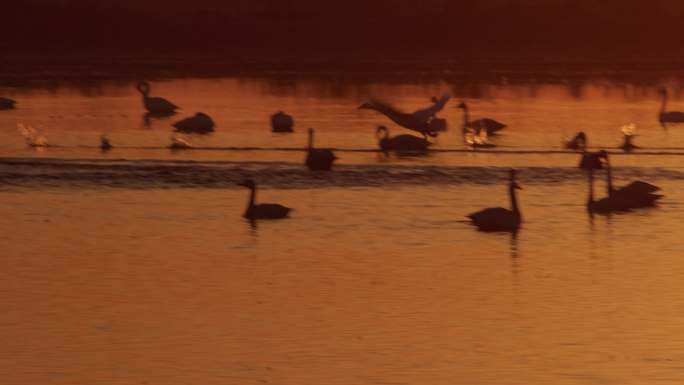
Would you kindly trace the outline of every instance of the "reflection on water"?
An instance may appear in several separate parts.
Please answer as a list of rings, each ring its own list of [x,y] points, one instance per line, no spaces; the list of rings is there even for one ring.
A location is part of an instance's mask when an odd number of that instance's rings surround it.
[[[72,87],[0,89],[20,102],[19,109],[0,113],[0,236],[4,266],[0,273],[3,312],[0,316],[0,366],[6,383],[293,384],[454,384],[681,383],[683,357],[678,336],[684,333],[680,228],[684,198],[682,161],[684,132],[676,127],[664,131],[657,120],[660,105],[655,84],[588,81],[578,88],[555,83],[482,83],[476,89],[446,81],[402,82],[352,82],[223,78],[156,81],[154,92],[183,106],[179,119],[204,110],[218,123],[215,134],[190,138],[195,150],[169,151],[170,119],[152,119],[146,128],[140,96],[130,82],[104,82],[91,94]],[[445,92],[467,101],[473,118],[492,117],[509,125],[495,140],[498,151],[470,151],[461,140],[462,111],[449,103],[439,116],[448,119],[450,130],[436,138],[433,152],[424,157],[388,157],[377,151],[376,126],[390,124],[383,116],[356,109],[361,101],[376,96],[412,112]],[[614,154],[622,139],[621,127],[632,122],[638,127],[640,149],[613,158],[615,183],[639,178],[661,186],[665,195],[660,207],[623,214],[587,216],[587,178],[577,167],[579,154],[561,148],[564,140],[579,131],[586,131],[591,148],[609,147]],[[506,174],[514,166],[525,189],[518,196],[524,222],[517,235],[478,233],[464,217],[481,207],[507,207]],[[248,193],[234,185],[249,176],[260,184],[259,198],[295,208],[289,220],[250,222],[242,218]],[[316,146],[335,148],[339,161],[331,173],[311,173],[304,166],[307,127],[316,128]],[[17,122],[35,127],[53,145],[36,153],[17,132]],[[280,110],[291,112],[297,122],[293,135],[271,134],[270,115]],[[98,144],[105,133],[115,147],[102,153]],[[597,174],[597,192],[605,192],[604,174]],[[684,102],[673,92],[672,109]]]

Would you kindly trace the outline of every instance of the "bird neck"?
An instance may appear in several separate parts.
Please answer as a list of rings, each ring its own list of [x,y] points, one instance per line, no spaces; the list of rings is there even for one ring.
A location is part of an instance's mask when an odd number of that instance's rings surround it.
[[[588,169],[588,174],[589,194],[587,204],[590,205],[594,202],[594,190],[593,192],[594,178],[593,169]]]
[[[253,208],[255,200],[256,192],[256,187],[251,187],[250,190],[250,197],[248,203],[247,209],[248,211]]]
[[[612,174],[612,168],[610,162],[608,158],[606,158],[606,172],[607,186],[607,190],[608,196],[612,195],[614,191],[613,185]]]
[[[509,186],[509,192],[511,203],[511,208],[514,213],[519,214],[519,209],[516,195],[515,191],[515,187],[511,183]]]

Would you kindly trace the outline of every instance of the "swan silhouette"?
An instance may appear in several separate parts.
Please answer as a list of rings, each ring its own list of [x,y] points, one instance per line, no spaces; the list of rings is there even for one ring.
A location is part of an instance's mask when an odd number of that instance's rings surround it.
[[[246,187],[250,189],[250,196],[247,208],[242,217],[252,220],[257,219],[278,219],[287,218],[292,209],[279,204],[269,204],[265,203],[259,204],[255,204],[256,190],[256,185],[254,181],[250,179],[248,179],[240,183],[237,185]]]
[[[583,132],[579,132],[570,140],[565,142],[564,145],[565,149],[582,150],[582,151],[586,150],[588,142],[587,141],[587,135]]]
[[[435,114],[443,109],[443,108],[449,100],[451,96],[445,95],[439,99],[433,98],[433,105],[427,108],[416,111],[413,113],[405,113],[385,103],[375,100],[369,101],[362,104],[358,109],[370,109],[381,113],[397,124],[408,129],[419,132],[425,137],[429,136],[434,137],[438,136],[438,131],[442,131],[446,129],[446,121],[443,119],[435,118]]]
[[[287,114],[282,111],[279,111],[271,116],[272,132],[282,133],[293,132],[294,120],[292,116]]]
[[[376,136],[379,140],[378,144],[381,149],[386,152],[391,151],[395,151],[399,153],[423,153],[427,152],[428,148],[431,144],[429,141],[423,138],[406,134],[395,136],[390,138],[388,128],[384,126],[378,126],[376,130]],[[384,136],[380,135],[384,132]]]
[[[305,162],[309,169],[315,171],[326,171],[331,170],[332,165],[335,160],[338,159],[330,149],[316,149],[313,147],[314,135],[314,129],[309,127],[308,134],[308,141],[307,156]]]
[[[143,98],[143,105],[150,113],[162,116],[175,113],[175,110],[181,108],[177,106],[165,99],[160,97],[149,97],[150,89],[150,85],[147,81],[143,81],[139,82],[136,88],[142,94]]]
[[[605,197],[597,201],[594,200],[594,169],[587,169],[589,189],[589,193],[586,206],[589,213],[600,213],[605,214],[614,212],[629,211],[629,205],[623,200],[618,197],[612,196]]]
[[[499,231],[516,232],[519,228],[522,221],[521,214],[518,205],[515,190],[522,189],[515,180],[516,174],[515,170],[511,170],[508,188],[511,204],[511,210],[501,207],[493,208],[489,208],[467,215],[471,220],[473,225],[477,226],[480,231],[492,232]]]
[[[478,119],[473,121],[469,120],[469,108],[465,102],[462,102],[456,107],[464,110],[464,117],[463,130],[465,134],[468,129],[474,130],[478,133],[483,130],[486,130],[487,134],[490,135],[496,134],[499,131],[506,127],[506,125],[497,121],[493,119],[487,118]]]
[[[666,89],[662,88],[657,92],[662,96],[662,101],[661,108],[659,114],[659,121],[662,127],[666,129],[666,123],[680,123],[684,122],[684,112],[676,111],[666,111],[666,106],[668,99],[668,93]]]
[[[606,174],[607,192],[609,196],[621,200],[629,208],[636,208],[651,207],[656,205],[657,201],[663,197],[661,194],[653,194],[661,189],[658,186],[638,180],[620,188],[615,188],[613,184],[612,175],[612,169],[608,153],[602,150],[600,153],[601,158],[605,161],[607,170]]]
[[[179,132],[189,133],[206,134],[214,131],[215,124],[211,117],[204,113],[198,112],[193,116],[179,121],[171,125]]]
[[[3,97],[0,97],[0,110],[5,110],[14,109],[15,107],[16,101],[12,99]]]
[[[113,147],[109,139],[106,135],[103,134],[100,138],[100,146],[99,146],[102,151],[107,151],[111,149]]]

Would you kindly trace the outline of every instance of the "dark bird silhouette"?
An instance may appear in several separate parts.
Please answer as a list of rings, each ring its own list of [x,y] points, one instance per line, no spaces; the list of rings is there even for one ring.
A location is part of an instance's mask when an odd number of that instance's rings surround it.
[[[286,133],[293,132],[294,120],[292,116],[287,114],[282,111],[279,111],[271,116],[272,132],[282,133]]]
[[[676,111],[666,111],[666,107],[668,99],[668,93],[666,89],[663,88],[658,91],[662,97],[662,101],[661,108],[659,114],[659,121],[662,127],[666,129],[666,123],[680,123],[684,122],[684,112]]]
[[[474,130],[477,133],[485,129],[487,133],[489,135],[497,134],[496,133],[506,127],[506,125],[497,121],[493,119],[487,118],[480,119],[471,121],[469,118],[469,108],[465,102],[462,102],[456,107],[464,110],[464,117],[463,130],[464,134],[470,129]]]
[[[333,163],[337,158],[331,149],[317,149],[313,147],[314,135],[314,129],[309,127],[308,134],[308,140],[307,155],[305,163],[310,170],[317,171],[330,171]]]
[[[591,213],[598,213],[605,214],[614,212],[629,211],[629,204],[618,197],[611,196],[605,197],[597,201],[594,200],[594,169],[587,169],[589,192],[587,203],[587,210]]]
[[[213,120],[208,115],[201,112],[198,112],[193,116],[179,121],[171,125],[178,131],[185,133],[207,134],[213,132],[215,125]]]
[[[658,186],[638,180],[620,188],[615,188],[613,184],[612,175],[612,169],[608,153],[602,150],[600,153],[601,157],[605,162],[607,171],[606,174],[607,190],[608,196],[623,201],[628,208],[636,208],[651,207],[656,205],[657,201],[663,197],[661,194],[653,194],[661,189]]]
[[[106,135],[102,135],[100,138],[100,146],[99,146],[102,151],[106,151],[111,150],[113,146],[112,145],[109,139]]]
[[[633,138],[637,135],[629,135],[625,134],[624,136],[623,134],[623,142],[619,148],[626,152],[630,152],[636,149],[637,149],[641,148],[633,143]]]
[[[16,102],[15,100],[3,97],[0,97],[0,110],[5,110],[14,109],[15,107]]]
[[[501,207],[493,208],[489,208],[467,215],[471,220],[473,225],[477,226],[480,231],[488,231],[486,232],[501,231],[514,232],[518,230],[522,221],[521,214],[519,209],[515,191],[517,189],[522,189],[517,183],[515,179],[516,174],[514,170],[510,170],[510,180],[508,186],[508,190],[511,203],[511,210]]]
[[[582,150],[582,151],[586,150],[588,143],[586,134],[583,132],[578,132],[572,139],[564,143],[564,147],[568,149],[578,150]]]
[[[375,100],[364,103],[358,109],[370,109],[381,113],[397,124],[408,129],[419,132],[424,136],[436,137],[439,131],[446,129],[446,120],[435,118],[435,114],[443,108],[451,97],[447,95],[439,99],[433,99],[434,104],[427,108],[416,111],[413,113],[405,113],[385,103]]]
[[[180,108],[167,100],[163,98],[159,97],[149,97],[150,90],[150,86],[148,82],[143,81],[138,83],[137,90],[142,94],[143,98],[143,104],[146,109],[151,113],[156,114],[172,114],[176,110]]]
[[[379,126],[376,130],[376,136],[379,140],[378,145],[384,152],[393,151],[400,153],[426,153],[431,143],[424,138],[406,134],[395,136],[390,138],[388,128],[384,126]],[[384,136],[381,135],[384,131]]]
[[[256,185],[254,181],[249,179],[237,184],[246,187],[250,189],[250,196],[247,208],[242,217],[252,220],[257,219],[278,219],[287,218],[292,209],[279,204],[269,204],[265,203],[259,204],[255,204],[256,192]]]
[[[584,170],[592,170],[603,169],[603,165],[602,158],[605,151],[603,150],[599,152],[589,152],[585,150],[582,151],[582,155],[578,167]]]

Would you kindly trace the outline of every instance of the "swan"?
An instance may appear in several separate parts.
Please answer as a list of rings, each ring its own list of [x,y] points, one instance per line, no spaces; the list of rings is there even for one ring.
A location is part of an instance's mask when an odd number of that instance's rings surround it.
[[[272,132],[277,132],[281,133],[284,132],[293,132],[294,120],[292,116],[287,114],[282,111],[279,111],[271,116]]]
[[[589,169],[587,170],[589,186],[589,194],[587,204],[587,210],[591,213],[608,213],[624,211],[629,211],[629,205],[624,201],[617,197],[611,196],[605,197],[597,201],[594,200],[594,169]]]
[[[469,120],[469,108],[465,102],[462,102],[456,107],[464,110],[464,122],[463,126],[464,134],[469,128],[478,132],[478,133],[482,130],[486,130],[488,135],[496,134],[499,131],[506,127],[506,125],[497,121],[493,119],[487,118],[480,119],[472,121]]]
[[[113,147],[108,137],[107,136],[103,134],[100,138],[100,149],[103,151],[107,151],[111,149]]]
[[[602,150],[600,153],[601,158],[605,161],[607,170],[606,174],[607,186],[607,192],[609,196],[624,201],[629,208],[653,207],[663,196],[659,194],[653,194],[661,189],[657,186],[643,181],[634,181],[627,185],[617,189],[613,186],[612,173],[612,169],[607,151]]]
[[[680,123],[684,122],[684,112],[676,111],[666,111],[666,106],[668,99],[668,93],[666,89],[662,88],[657,92],[662,96],[662,101],[661,108],[659,114],[659,121],[662,127],[666,128],[665,123]]]
[[[237,184],[249,188],[251,191],[248,205],[243,217],[251,220],[256,219],[279,219],[288,217],[289,213],[292,209],[279,204],[255,204],[256,189],[256,185],[254,181],[249,179]]]
[[[428,140],[408,134],[400,135],[390,138],[388,128],[384,126],[378,126],[376,130],[376,136],[379,141],[378,143],[380,148],[385,152],[390,151],[409,153],[423,153],[427,152],[428,148],[431,144]],[[384,132],[384,136],[380,136],[382,132]]]
[[[149,94],[150,90],[150,86],[148,82],[143,81],[138,83],[137,90],[142,94],[144,107],[150,112],[154,114],[173,114],[175,110],[180,108],[167,100],[163,98],[159,97],[150,97]]]
[[[381,113],[397,124],[401,126],[420,133],[425,137],[429,136],[434,137],[438,136],[438,131],[445,131],[447,122],[443,119],[435,118],[435,114],[441,110],[446,104],[451,97],[446,95],[439,99],[433,98],[433,106],[410,113],[405,113],[385,103],[375,100],[369,101],[362,104],[358,109],[370,109]]]
[[[564,147],[567,149],[580,150],[584,151],[587,147],[587,135],[583,132],[578,132],[572,139],[564,143]]]
[[[204,134],[209,133],[214,131],[215,124],[211,117],[201,112],[198,112],[193,116],[179,121],[171,125],[178,131],[186,133],[191,133]]]
[[[307,155],[305,163],[310,170],[319,171],[326,171],[330,170],[335,159],[338,159],[330,149],[317,149],[313,148],[314,132],[313,128],[309,128],[308,133],[308,142]]]
[[[518,205],[515,190],[522,189],[517,183],[515,179],[516,174],[515,170],[510,170],[510,180],[508,185],[508,189],[511,202],[511,210],[501,207],[493,208],[489,208],[467,215],[471,220],[473,225],[477,226],[480,231],[505,231],[514,232],[518,230],[522,221],[521,214]]]
[[[0,97],[0,110],[5,110],[14,109],[15,107],[16,101],[12,99],[3,97]]]

